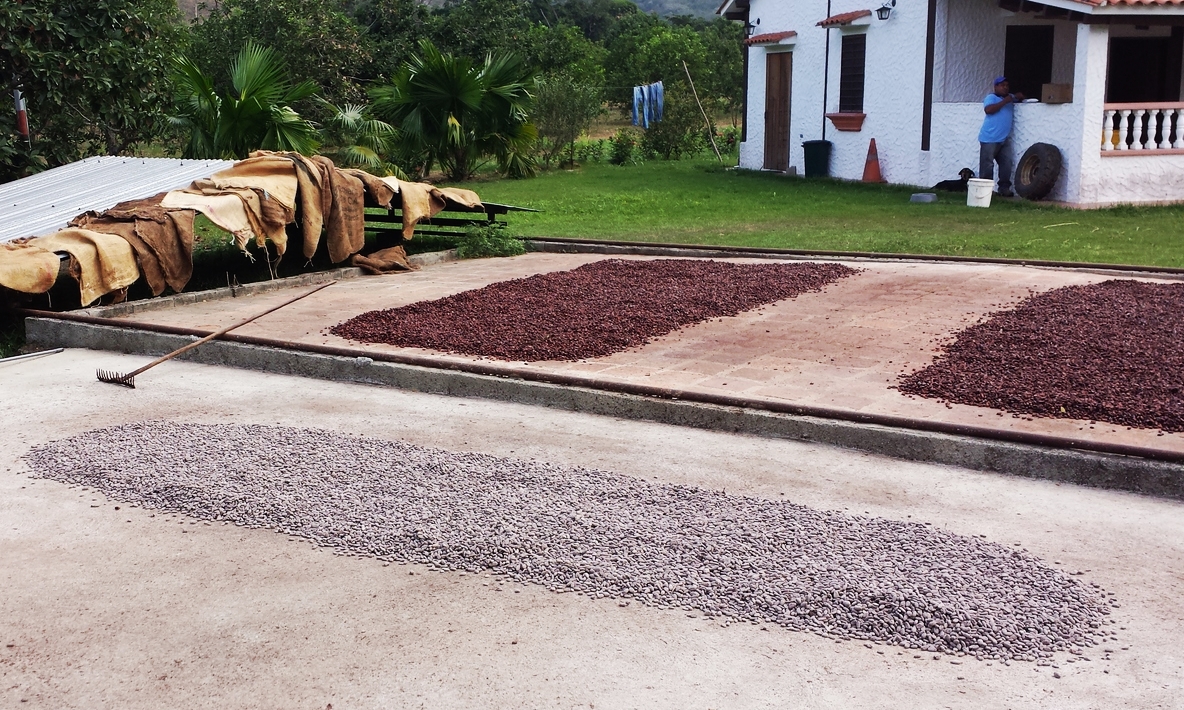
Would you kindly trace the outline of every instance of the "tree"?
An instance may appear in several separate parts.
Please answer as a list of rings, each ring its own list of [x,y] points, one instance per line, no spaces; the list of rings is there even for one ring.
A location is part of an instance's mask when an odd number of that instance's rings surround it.
[[[221,91],[227,90],[224,77],[229,77],[231,61],[248,41],[274,49],[293,76],[312,81],[320,88],[322,97],[335,104],[361,101],[365,95],[355,81],[370,60],[360,27],[347,13],[344,0],[216,0],[212,6],[202,5],[210,14],[192,27],[192,43],[188,56],[218,80],[216,88]],[[315,118],[324,109],[319,103],[310,100],[293,108]]]
[[[420,40],[432,34],[434,25],[426,5],[416,0],[365,0],[354,9],[354,16],[362,32],[370,62],[362,71],[362,78],[369,80],[387,79],[412,57]]]
[[[174,125],[190,134],[184,156],[191,158],[245,158],[255,149],[314,153],[318,146],[317,128],[291,108],[291,104],[314,95],[318,87],[307,81],[293,85],[288,78],[284,63],[275,50],[248,42],[237,55],[230,68],[230,91],[219,93],[212,78],[206,74],[188,57],[179,57],[175,62],[175,76],[179,97],[180,115],[173,118]]]
[[[544,165],[549,168],[553,160],[565,149],[569,150],[568,164],[574,164],[574,143],[581,134],[602,111],[602,97],[599,88],[579,81],[568,75],[562,74],[541,79],[538,84],[532,117],[538,128]]]
[[[577,27],[569,25],[561,25],[550,27],[537,23],[531,28],[526,37],[524,55],[528,64],[541,74],[554,76],[561,75],[579,77],[582,83],[599,89],[604,86],[604,66],[605,50],[599,45],[585,38]]]
[[[489,54],[500,55],[522,52],[531,24],[528,16],[529,8],[525,0],[449,0],[444,6],[433,14],[432,40],[442,52],[467,58],[479,62]]]
[[[406,177],[402,170],[388,162],[386,158],[393,150],[396,131],[391,125],[375,118],[365,106],[350,104],[339,107],[326,104],[331,114],[321,133],[325,143],[332,148],[321,152],[330,156],[338,166],[363,168],[372,173],[395,174],[402,178]]]
[[[630,0],[565,0],[561,2],[552,2],[552,0],[532,0],[531,20],[549,27],[568,25],[577,27],[589,41],[600,43],[605,40],[616,23],[623,17],[640,12],[638,6]]]
[[[717,109],[731,114],[733,125],[737,125],[743,100],[743,51],[744,29],[743,24],[718,17],[699,32],[705,49],[707,71],[699,88],[701,94],[710,99]],[[700,84],[698,76],[695,83]]]
[[[451,181],[468,179],[487,157],[493,157],[504,174],[517,177],[532,175],[536,166],[530,152],[537,137],[535,127],[527,120],[532,98],[529,89],[535,79],[519,57],[511,54],[487,55],[484,63],[476,64],[466,57],[444,54],[428,40],[420,42],[420,54],[407,63],[389,83],[372,89],[374,113],[397,129],[396,144],[405,156],[418,156],[415,163],[402,166],[408,173],[426,175],[437,162]]]
[[[672,92],[667,92],[662,120],[652,124],[645,131],[642,141],[642,148],[645,153],[658,155],[667,160],[676,160],[685,155],[695,154],[701,151],[705,142],[705,128],[700,111],[688,89],[684,90],[685,84],[674,84],[679,90]]]
[[[8,91],[20,87],[28,104],[31,144],[17,139],[13,111],[0,111],[0,180],[8,180],[44,167],[54,167],[95,153],[121,154],[142,141],[151,140],[167,128],[166,111],[169,101],[169,58],[183,40],[174,0],[26,0],[0,3],[0,64]]]

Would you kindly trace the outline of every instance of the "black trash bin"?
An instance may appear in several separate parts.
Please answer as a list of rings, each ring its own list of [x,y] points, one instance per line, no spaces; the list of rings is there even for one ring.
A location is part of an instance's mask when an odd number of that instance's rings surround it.
[[[804,151],[805,177],[829,177],[829,163],[832,146],[832,142],[825,140],[809,140],[802,144]]]

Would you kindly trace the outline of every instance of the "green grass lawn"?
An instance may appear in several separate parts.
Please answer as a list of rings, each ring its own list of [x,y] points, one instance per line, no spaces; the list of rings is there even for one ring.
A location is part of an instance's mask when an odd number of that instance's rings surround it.
[[[1033,203],[996,200],[990,209],[966,208],[964,195],[942,193],[937,204],[909,204],[913,188],[791,178],[765,173],[722,169],[712,157],[672,162],[656,160],[632,167],[595,163],[571,171],[554,171],[530,180],[490,180],[467,184],[486,200],[538,208],[543,214],[510,213],[510,226],[521,235],[805,249],[889,252],[1184,266],[1184,206],[1075,210]]]

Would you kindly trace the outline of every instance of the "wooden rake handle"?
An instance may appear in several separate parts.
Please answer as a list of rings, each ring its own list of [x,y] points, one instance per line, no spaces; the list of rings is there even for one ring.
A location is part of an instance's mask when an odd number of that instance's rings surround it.
[[[234,330],[317,292],[336,283],[336,281],[330,281],[260,313],[215,332],[165,355],[130,373],[125,377],[132,378],[159,364],[174,358],[199,346],[209,341],[220,337]]]

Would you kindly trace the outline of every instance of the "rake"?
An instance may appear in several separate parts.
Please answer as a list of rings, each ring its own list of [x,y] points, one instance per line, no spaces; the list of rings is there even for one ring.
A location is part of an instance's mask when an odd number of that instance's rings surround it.
[[[128,374],[123,374],[98,368],[96,374],[98,379],[104,382],[121,385],[135,389],[134,378],[151,368],[184,353],[196,348],[209,341],[220,337],[236,329],[319,291],[337,282],[330,281],[269,309],[204,337],[169,353]]]

